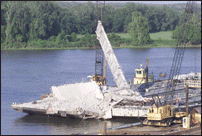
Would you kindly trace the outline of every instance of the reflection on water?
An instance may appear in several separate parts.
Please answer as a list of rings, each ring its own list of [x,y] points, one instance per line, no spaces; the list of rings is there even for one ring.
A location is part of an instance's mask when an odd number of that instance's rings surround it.
[[[34,115],[27,115],[21,118],[15,119],[14,124],[15,126],[23,124],[25,125],[42,127],[44,126],[48,127],[51,134],[65,134],[82,133],[86,132],[90,133],[95,132],[98,130],[99,130],[103,129],[104,123],[105,122],[107,122],[107,128],[109,128],[119,126],[126,124],[129,124],[141,121],[137,118],[113,118],[112,120],[94,119],[89,119],[85,120],[77,118],[71,118],[55,117],[49,116],[51,117],[46,116]]]

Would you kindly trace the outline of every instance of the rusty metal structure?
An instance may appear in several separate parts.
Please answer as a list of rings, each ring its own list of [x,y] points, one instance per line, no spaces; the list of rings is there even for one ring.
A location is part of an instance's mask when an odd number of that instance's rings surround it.
[[[175,90],[177,82],[176,83],[174,79],[173,81],[173,77],[176,75],[179,75],[183,58],[186,45],[187,45],[187,42],[185,37],[187,33],[187,28],[185,28],[185,33],[186,34],[182,34],[183,32],[181,30],[180,34],[182,37],[181,36],[178,40],[177,38],[177,43],[176,47],[172,64],[169,76],[169,78],[165,92],[164,103],[164,105],[168,104],[168,100],[170,99],[169,104],[172,104],[174,95],[175,94]],[[182,21],[179,25],[183,24],[189,21],[192,16],[194,12],[195,1],[188,1],[186,5],[185,10],[184,16]]]

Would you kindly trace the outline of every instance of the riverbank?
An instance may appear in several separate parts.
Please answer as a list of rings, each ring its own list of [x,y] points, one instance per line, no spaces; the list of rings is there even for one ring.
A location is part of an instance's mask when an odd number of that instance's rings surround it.
[[[73,47],[59,48],[53,47],[55,48],[12,48],[0,49],[3,50],[78,50],[76,49],[83,50],[94,49],[96,48],[88,47]],[[137,46],[128,46],[122,45],[119,47],[113,47],[113,49],[117,49],[128,48],[173,48],[177,47],[175,45],[171,46],[159,45],[147,44],[149,45]],[[201,48],[201,45],[189,45],[185,48],[190,48],[194,47],[197,48]]]
[[[28,41],[27,43],[21,42],[14,42],[13,44],[9,44],[1,43],[1,50],[71,50],[82,49],[86,50],[91,49],[95,49],[95,43],[93,42],[96,35],[91,33],[90,38],[91,39],[89,42],[89,38],[87,38],[83,35],[78,34],[77,37],[77,41],[73,42],[66,42],[64,41],[59,43],[52,39],[43,40],[39,39],[38,40]],[[174,31],[159,31],[161,32],[154,33],[150,33],[151,41],[152,39],[151,43],[143,45],[139,45],[139,46],[131,44],[130,38],[128,33],[108,33],[109,39],[110,42],[113,48],[113,49],[130,48],[175,48],[176,46],[176,40],[171,38],[172,32]],[[195,45],[188,44],[187,47],[201,47],[201,44]]]

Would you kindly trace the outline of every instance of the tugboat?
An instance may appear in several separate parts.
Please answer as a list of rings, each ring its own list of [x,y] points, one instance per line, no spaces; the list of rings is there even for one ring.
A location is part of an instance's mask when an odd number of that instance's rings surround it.
[[[147,60],[147,65],[146,69],[143,69],[142,63],[141,65],[140,63],[140,68],[136,69],[135,68],[136,74],[136,76],[134,78],[134,85],[140,84],[144,84],[147,83],[147,78],[148,80],[148,84],[150,81],[150,83],[154,81],[153,72],[150,76],[149,78],[148,75],[148,58]]]
[[[136,76],[134,78],[134,85],[141,84],[147,83],[146,82],[146,75],[147,77],[146,69],[144,69],[143,70],[142,65],[141,63],[140,68],[136,69],[135,68],[136,74]],[[150,76],[150,78],[148,78],[148,82],[153,82],[153,72]]]

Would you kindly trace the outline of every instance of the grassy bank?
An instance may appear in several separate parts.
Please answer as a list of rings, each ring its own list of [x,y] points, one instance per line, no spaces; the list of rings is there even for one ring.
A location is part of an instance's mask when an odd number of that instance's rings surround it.
[[[114,41],[110,41],[114,49],[119,48],[159,48],[172,47],[176,47],[176,41],[171,38],[172,31],[161,31],[163,32],[151,33],[150,32],[150,36],[153,41],[151,44],[149,44],[138,46],[132,46],[126,43],[123,43],[118,46],[113,46]],[[34,47],[30,47],[28,46],[24,48],[12,48],[0,49],[3,50],[64,50],[69,49],[67,50],[84,49],[94,49],[94,47],[82,47],[78,45],[79,41],[75,42],[71,42],[67,43],[70,45],[65,45],[58,47],[42,47],[40,48],[36,46]],[[127,33],[114,33],[117,35],[124,39],[124,38],[127,39],[129,38],[129,34]],[[200,45],[189,45],[186,47],[201,47],[201,43]],[[77,38],[80,39],[85,35],[77,35]],[[48,45],[49,45],[49,42],[45,43]],[[95,34],[90,35],[93,36],[95,36]]]
[[[150,33],[150,38],[154,40],[162,39],[163,40],[173,40],[171,37],[172,31],[163,31],[155,33]],[[129,34],[127,33],[114,33],[120,36],[122,38],[129,38]],[[85,35],[77,35],[78,38],[81,38]],[[90,35],[93,36],[95,36],[95,34]],[[108,33],[106,34],[110,34],[112,33]]]
[[[95,48],[85,47],[66,47],[64,48],[14,48],[0,49],[3,50],[75,50],[79,49],[84,50],[90,50]],[[168,47],[167,43],[166,45],[162,44],[158,43],[160,44],[152,43],[154,44],[148,44],[140,46],[132,46],[122,45],[119,47],[113,47],[113,49],[129,48],[167,48],[169,47],[174,48],[177,47],[173,44],[174,45],[169,45]],[[201,45],[188,45],[187,48],[195,47],[200,48],[201,48]]]
[[[173,40],[171,37],[172,31],[160,31],[162,32],[154,33],[150,33],[150,38],[154,40],[162,39],[163,40]]]
[[[0,49],[3,50],[71,50],[84,49],[89,50],[87,49],[92,49],[94,48],[86,47],[65,47],[57,48],[59,47],[56,47],[52,48],[14,48]]]

